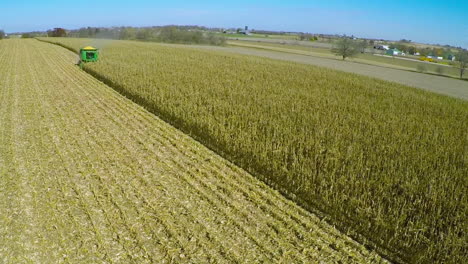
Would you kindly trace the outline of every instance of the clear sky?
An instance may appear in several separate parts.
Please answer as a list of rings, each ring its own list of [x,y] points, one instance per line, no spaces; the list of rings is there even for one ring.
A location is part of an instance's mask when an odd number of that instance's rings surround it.
[[[387,1],[343,0],[309,1],[298,0],[280,1],[276,0],[236,1],[186,1],[176,0],[168,1],[134,0],[130,1],[116,0],[88,1],[45,0],[39,1],[23,0],[0,1],[0,29],[10,32],[44,30],[56,27],[63,27],[71,29],[87,26],[147,26],[172,24],[185,25],[200,25],[214,27],[242,27],[246,25],[255,29],[277,30],[332,34],[353,34],[360,37],[382,38],[393,40],[406,39],[427,43],[449,44],[468,48],[468,0],[395,0]]]

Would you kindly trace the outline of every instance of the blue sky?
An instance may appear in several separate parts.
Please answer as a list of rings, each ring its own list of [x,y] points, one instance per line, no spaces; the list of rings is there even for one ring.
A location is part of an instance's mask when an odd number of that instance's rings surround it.
[[[448,0],[442,1],[426,0],[404,1],[400,0],[386,1],[372,1],[354,0],[303,1],[295,0],[283,1],[271,0],[243,1],[183,1],[179,0],[167,1],[134,0],[130,1],[115,0],[93,1],[85,0],[81,1],[51,0],[36,1],[28,0],[0,0],[0,28],[8,32],[43,30],[55,27],[76,28],[87,26],[144,26],[174,24],[184,25],[185,24],[218,27],[241,27],[248,25],[255,29],[294,31],[301,31],[315,33],[345,34],[363,37],[381,38],[394,40],[405,39],[427,43],[449,44],[468,48],[468,0]]]

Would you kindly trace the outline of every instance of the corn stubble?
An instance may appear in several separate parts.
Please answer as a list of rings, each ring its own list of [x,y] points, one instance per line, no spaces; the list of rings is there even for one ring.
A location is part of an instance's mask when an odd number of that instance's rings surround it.
[[[334,224],[354,235],[362,234],[362,240],[386,250],[396,259],[417,263],[460,263],[468,257],[467,226],[468,152],[468,102],[434,94],[392,83],[326,69],[266,59],[150,43],[116,41],[103,49],[102,62],[85,65],[85,70],[109,84],[117,90],[250,172],[307,209],[323,211]],[[72,49],[76,49],[90,41],[81,39],[58,39],[54,41]]]

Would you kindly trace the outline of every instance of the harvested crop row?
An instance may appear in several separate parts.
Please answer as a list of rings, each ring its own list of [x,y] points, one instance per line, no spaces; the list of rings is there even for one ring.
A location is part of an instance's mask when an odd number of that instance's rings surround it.
[[[262,262],[307,263],[316,262],[379,263],[382,259],[320,220],[288,201],[242,170],[216,155],[192,139],[147,112],[81,71],[71,63],[75,57],[62,48],[32,40],[10,40],[0,42],[0,60],[3,73],[0,77],[0,122],[0,229],[0,263],[101,263],[257,263]]]

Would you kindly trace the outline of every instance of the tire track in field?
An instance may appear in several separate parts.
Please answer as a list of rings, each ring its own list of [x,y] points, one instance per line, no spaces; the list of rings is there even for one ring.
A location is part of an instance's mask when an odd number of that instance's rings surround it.
[[[46,248],[54,248],[56,252],[51,260],[74,263],[106,262],[113,263],[314,263],[379,263],[384,261],[378,256],[281,196],[247,173],[218,156],[197,142],[155,117],[72,65],[73,55],[61,48],[31,40],[15,40],[16,52],[24,54],[15,60],[20,65],[28,63],[27,67],[14,69],[24,75],[16,97],[25,103],[17,104],[19,119],[9,119],[7,113],[14,109],[0,106],[0,120],[25,129],[19,139],[29,143],[30,149],[17,144],[19,165],[11,167],[29,171],[22,185],[31,184],[29,201],[18,202],[22,206],[34,209],[28,219],[36,226],[27,233],[18,228],[7,230],[7,234],[20,243],[34,235],[40,238],[37,244],[17,247],[37,259],[48,261]],[[0,201],[0,212],[14,205]],[[11,96],[2,90],[1,97],[11,101]],[[6,140],[1,127],[0,142]],[[7,55],[6,59],[13,63],[13,57]],[[15,74],[12,69],[6,78]],[[38,194],[46,190],[44,197]],[[0,261],[3,256],[0,248]]]

